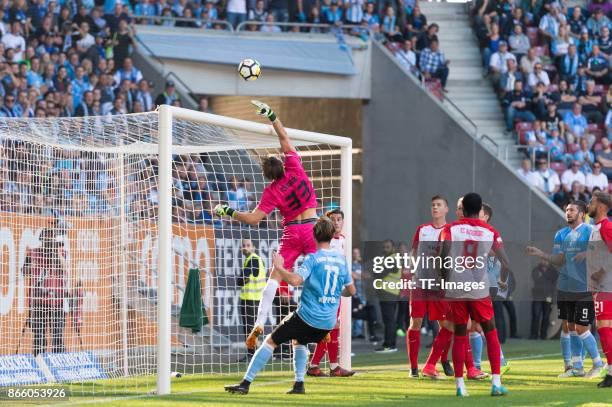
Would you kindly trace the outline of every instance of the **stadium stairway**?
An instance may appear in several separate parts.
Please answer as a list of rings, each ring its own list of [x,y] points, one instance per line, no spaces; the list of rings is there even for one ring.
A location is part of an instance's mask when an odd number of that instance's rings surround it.
[[[511,167],[518,168],[521,160],[525,156],[522,152],[516,149],[516,141],[511,137],[504,135],[504,117],[500,104],[489,80],[483,77],[482,60],[477,40],[471,28],[466,4],[441,2],[421,2],[420,6],[429,23],[437,23],[440,27],[438,35],[441,49],[450,63],[450,72],[447,86],[448,92],[446,96],[463,114],[455,109],[451,109],[458,120],[469,127],[473,125],[469,124],[470,119],[477,128],[478,136],[486,135],[486,142],[497,154],[499,158],[506,160]]]

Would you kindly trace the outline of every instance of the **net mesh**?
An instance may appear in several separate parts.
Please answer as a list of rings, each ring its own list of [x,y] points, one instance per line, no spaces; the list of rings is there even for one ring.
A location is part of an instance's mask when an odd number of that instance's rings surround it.
[[[0,120],[0,254],[0,385],[30,384],[54,380],[70,384],[73,394],[141,393],[155,391],[157,327],[157,209],[158,203],[157,112],[133,115],[60,119]],[[218,203],[228,203],[231,207],[245,211],[254,209],[265,186],[259,163],[262,157],[279,153],[277,139],[184,120],[173,121],[172,279],[172,370],[182,374],[237,373],[245,369],[248,354],[244,346],[246,314],[256,315],[256,304],[241,308],[239,283],[244,257],[240,250],[242,239],[251,239],[267,267],[281,235],[281,220],[275,211],[257,227],[212,217],[211,209]],[[335,146],[295,142],[318,197],[319,213],[340,205],[340,149]],[[202,298],[207,322],[197,334],[178,324],[189,271],[199,268]],[[293,307],[300,293],[294,292],[290,305],[274,306],[267,330]],[[279,352],[271,368],[290,369],[287,346]]]

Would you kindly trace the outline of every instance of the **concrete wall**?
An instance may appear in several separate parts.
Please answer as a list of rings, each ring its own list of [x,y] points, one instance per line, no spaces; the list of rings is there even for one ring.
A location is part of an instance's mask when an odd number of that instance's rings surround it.
[[[372,98],[364,108],[363,159],[363,180],[362,237],[365,242],[386,239],[410,241],[417,225],[429,221],[430,198],[437,194],[448,197],[451,207],[448,220],[453,220],[456,199],[469,191],[478,192],[494,209],[493,225],[499,230],[506,243],[513,269],[519,282],[515,295],[520,318],[521,333],[528,336],[529,316],[530,272],[534,264],[524,254],[524,245],[531,240],[549,249],[555,232],[564,223],[560,211],[534,191],[454,121],[441,104],[420,88],[416,81],[410,79],[382,47],[374,44],[372,52]]]
[[[191,61],[186,57],[182,59],[161,58],[163,67],[157,65],[157,69],[166,72],[173,72],[186,83],[194,94],[223,95],[257,95],[299,97],[314,97],[367,99],[370,95],[370,60],[371,46],[354,37],[346,36],[348,46],[354,46],[351,55],[357,75],[341,75],[273,69],[263,67],[261,78],[254,82],[246,82],[239,77],[236,68],[239,61],[234,65],[219,64]],[[179,30],[173,29],[169,32],[178,36],[177,42],[184,35],[222,38],[229,35],[239,35],[223,32],[208,32],[196,30]],[[331,34],[327,35],[320,34],[314,38],[286,34],[282,39],[300,41],[316,41],[335,42],[336,40]],[[169,30],[163,27],[141,26],[138,31],[147,34],[161,33],[168,34]],[[269,38],[262,34],[249,33],[248,38]],[[136,48],[136,53],[149,54],[145,46]],[[251,56],[257,59],[258,51],[255,46]],[[190,52],[197,53],[198,49],[192,50],[186,49],[187,57]]]

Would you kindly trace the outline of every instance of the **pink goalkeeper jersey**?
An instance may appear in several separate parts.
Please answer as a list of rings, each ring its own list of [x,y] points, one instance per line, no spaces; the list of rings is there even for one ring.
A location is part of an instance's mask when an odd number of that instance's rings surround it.
[[[317,207],[317,198],[312,185],[302,165],[299,155],[295,151],[286,152],[284,165],[285,173],[282,179],[274,181],[264,189],[258,208],[267,214],[271,213],[277,207],[283,217],[283,225],[285,225],[307,209]]]

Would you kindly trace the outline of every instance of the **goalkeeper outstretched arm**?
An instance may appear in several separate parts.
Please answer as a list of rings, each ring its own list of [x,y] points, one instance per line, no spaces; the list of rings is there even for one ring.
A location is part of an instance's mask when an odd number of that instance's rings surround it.
[[[257,108],[256,113],[261,116],[266,117],[270,120],[279,140],[282,152],[285,153],[289,152],[296,151],[292,145],[285,129],[282,123],[273,110],[266,104],[260,101],[256,100],[252,100],[251,103]]]

